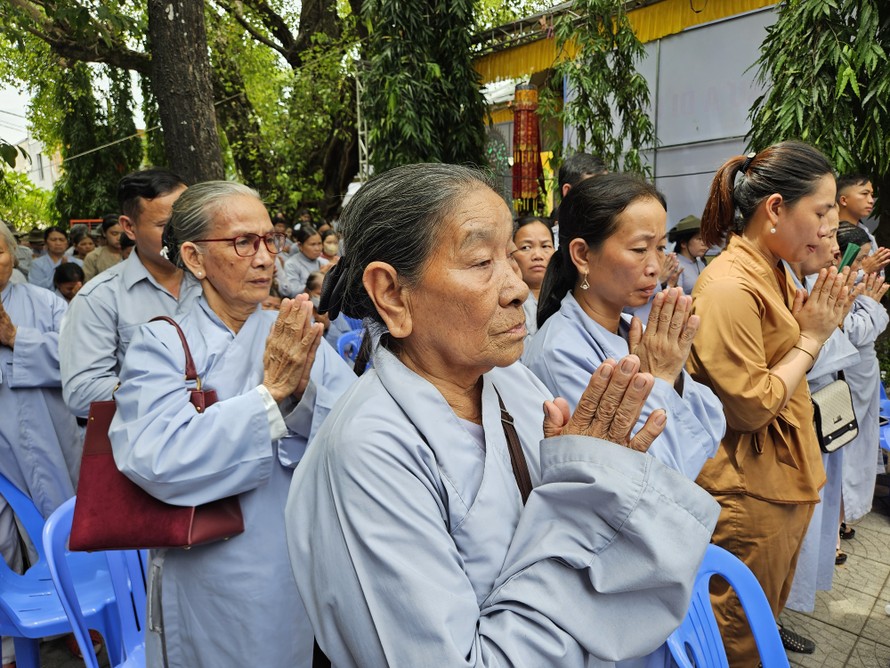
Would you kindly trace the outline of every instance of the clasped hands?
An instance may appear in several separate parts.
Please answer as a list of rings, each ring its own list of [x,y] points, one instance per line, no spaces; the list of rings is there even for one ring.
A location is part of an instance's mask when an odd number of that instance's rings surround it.
[[[313,322],[313,305],[306,294],[302,294],[293,299],[283,299],[278,317],[267,339],[263,359],[264,376],[263,384],[277,403],[291,395],[299,402],[308,384],[311,368],[323,334],[323,324]]]

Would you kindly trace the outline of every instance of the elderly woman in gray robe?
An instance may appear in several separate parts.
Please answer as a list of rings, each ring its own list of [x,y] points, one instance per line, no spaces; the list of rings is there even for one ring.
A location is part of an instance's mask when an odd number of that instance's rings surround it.
[[[670,417],[657,410],[633,437],[630,432],[654,381],[634,356],[606,361],[594,374],[573,415],[518,361],[526,334],[522,305],[528,293],[510,253],[512,225],[509,209],[477,171],[451,165],[411,165],[388,171],[363,186],[341,217],[345,254],[326,279],[320,310],[362,318],[377,332],[372,368],[337,403],[295,473],[286,510],[289,551],[296,581],[321,649],[334,666],[599,666],[652,653],[684,618],[694,577],[718,515],[714,501],[692,482],[644,453]],[[526,500],[523,492],[523,460],[533,488]]]

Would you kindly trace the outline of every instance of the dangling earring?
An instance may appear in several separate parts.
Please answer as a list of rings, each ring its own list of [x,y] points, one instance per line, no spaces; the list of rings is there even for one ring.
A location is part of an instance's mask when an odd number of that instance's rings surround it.
[[[588,275],[589,274],[585,273],[584,277],[581,284],[580,283],[580,288],[583,290],[587,290],[590,286],[588,280]]]
[[[774,226],[770,228],[770,232],[771,234],[775,234],[776,233],[776,229]]]

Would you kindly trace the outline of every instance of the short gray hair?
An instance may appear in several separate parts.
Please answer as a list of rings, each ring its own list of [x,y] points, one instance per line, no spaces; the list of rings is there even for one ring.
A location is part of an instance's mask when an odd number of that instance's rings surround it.
[[[409,286],[417,283],[439,240],[443,222],[454,209],[460,198],[478,187],[492,187],[487,174],[469,167],[435,163],[423,163],[398,167],[374,177],[360,189],[343,211],[339,223],[345,261],[341,259],[325,286],[322,308],[328,307],[355,318],[369,318],[378,323],[383,323],[363,284],[364,269],[372,262],[379,261],[389,264],[398,272],[400,279]]]
[[[11,230],[5,222],[0,222],[0,238],[5,242],[8,252],[14,257],[14,265],[17,265],[17,261],[15,257],[18,244]]]
[[[184,267],[180,254],[180,248],[183,242],[194,242],[206,237],[218,212],[225,207],[227,199],[246,196],[262,201],[257,191],[240,183],[229,181],[208,181],[188,187],[174,203],[170,220],[165,227],[163,244],[169,260],[178,267]]]

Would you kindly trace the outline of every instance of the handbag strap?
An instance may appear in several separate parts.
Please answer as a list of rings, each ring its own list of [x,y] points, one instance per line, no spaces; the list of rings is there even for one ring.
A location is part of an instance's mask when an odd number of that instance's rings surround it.
[[[495,390],[499,402],[502,424],[507,443],[514,475],[524,506],[532,490],[532,486],[526,461],[512,417],[507,410],[497,390]]]
[[[177,322],[170,317],[166,316],[158,316],[151,319],[150,322],[161,321],[167,322],[175,328],[182,344],[185,355],[185,379],[198,382],[200,387],[197,371],[188,345],[184,334]]]

